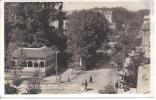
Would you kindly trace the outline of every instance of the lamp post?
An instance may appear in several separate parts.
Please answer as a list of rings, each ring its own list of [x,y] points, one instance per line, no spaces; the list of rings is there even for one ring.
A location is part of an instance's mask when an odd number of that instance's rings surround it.
[[[57,69],[58,70],[57,66],[58,68],[57,63],[57,57],[58,51],[56,51],[56,64],[55,68],[56,74],[56,82],[58,82],[58,77],[57,79],[58,73]]]

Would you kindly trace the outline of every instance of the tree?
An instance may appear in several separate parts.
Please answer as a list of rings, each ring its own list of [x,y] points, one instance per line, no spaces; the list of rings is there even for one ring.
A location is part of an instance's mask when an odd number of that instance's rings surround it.
[[[141,66],[145,63],[144,62],[145,57],[143,55],[145,54],[141,52],[136,56],[133,56],[132,58],[132,62],[128,67],[129,76],[128,77],[129,79],[127,80],[131,81],[129,83],[132,87],[136,87],[137,85],[138,71],[139,66]]]
[[[111,59],[112,57],[112,61],[114,61],[117,65],[118,67],[122,68],[125,60],[126,56],[128,56],[129,53],[133,50],[134,50],[135,46],[133,43],[134,43],[134,40],[131,39],[129,35],[128,36],[124,33],[122,33],[118,39],[119,40],[116,40],[117,43],[113,49],[113,53]]]
[[[59,36],[63,35],[62,29],[61,26],[63,19],[65,15],[62,11],[63,2],[50,2],[46,3],[40,2],[33,3],[23,2],[18,2],[16,3],[5,3],[5,36],[6,44],[8,44],[10,41],[15,43],[16,42],[17,42],[19,47],[40,47],[44,45],[50,46],[55,45],[59,47],[61,47],[62,46],[58,46],[56,39],[59,39],[60,41],[61,37]],[[55,20],[59,20],[59,29],[49,25]],[[61,42],[60,45],[63,45],[64,42]],[[55,8],[60,5],[59,9]],[[8,45],[6,45],[6,49],[7,47]],[[20,43],[23,42],[23,44]]]
[[[67,31],[67,49],[71,56],[71,61],[72,59],[70,66],[76,66],[80,65],[78,64],[76,65],[77,61],[79,63],[80,61],[81,58],[82,60],[82,64],[87,68],[94,65],[95,63],[95,59],[96,50],[102,46],[102,43],[106,41],[107,39],[107,34],[109,30],[108,27],[108,23],[104,16],[97,12],[91,11],[83,10],[81,11],[75,11],[70,15],[68,19],[69,21]]]
[[[15,88],[9,85],[11,84],[7,83],[5,85],[5,93],[8,94],[14,94],[18,93],[18,90]]]
[[[5,72],[8,72],[12,70],[14,66],[12,62],[13,60],[11,56],[12,56],[12,50],[13,52],[15,48],[15,44],[9,43],[8,49],[6,49],[5,56]]]
[[[112,11],[113,22],[117,23],[116,24],[116,28],[117,30],[121,30],[123,29],[122,25],[125,24],[129,23],[130,24],[130,28],[134,28],[135,29],[140,28],[141,25],[143,20],[144,15],[149,15],[150,11],[149,9],[143,9],[136,11],[130,11],[122,7],[118,7],[108,8],[105,7],[101,8],[93,8],[97,10],[108,11]]]
[[[23,67],[27,66],[26,65],[26,59],[27,57],[25,53],[22,48],[21,48],[18,54],[17,60],[17,64],[14,64],[13,71],[13,83],[15,86],[19,86],[22,82],[21,75]]]

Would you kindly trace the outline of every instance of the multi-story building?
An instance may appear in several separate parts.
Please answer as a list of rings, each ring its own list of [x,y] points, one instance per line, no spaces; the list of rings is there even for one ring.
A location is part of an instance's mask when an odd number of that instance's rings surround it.
[[[108,11],[98,10],[94,10],[98,12],[99,12],[103,15],[104,15],[107,20],[109,23],[109,28],[114,29],[115,29],[116,24],[113,22],[113,16],[112,11]]]
[[[145,52],[145,57],[149,58],[150,56],[150,16],[144,16],[144,21],[142,27],[142,47],[144,54]]]
[[[104,11],[100,10],[100,13],[105,16],[105,17],[108,21],[109,23],[113,23],[112,18],[112,11]]]
[[[151,81],[150,76],[150,71],[151,73],[150,68],[150,64],[144,64],[144,62],[142,66],[139,66],[138,73],[137,88],[137,93],[149,94],[151,90],[150,85],[150,79]],[[143,22],[141,31],[142,35],[142,42],[141,46],[142,50],[144,53],[144,57],[149,58],[150,58],[150,16],[144,16],[144,22]]]

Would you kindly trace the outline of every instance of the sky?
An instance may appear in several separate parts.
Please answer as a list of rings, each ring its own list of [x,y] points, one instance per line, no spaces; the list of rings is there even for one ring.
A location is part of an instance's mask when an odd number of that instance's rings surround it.
[[[123,7],[127,9],[132,11],[136,11],[142,9],[150,9],[150,2],[147,2],[147,0],[146,1],[130,2],[64,2],[63,10],[66,11],[76,10],[89,9],[97,7],[99,8],[104,7],[109,7],[107,8],[116,7]]]

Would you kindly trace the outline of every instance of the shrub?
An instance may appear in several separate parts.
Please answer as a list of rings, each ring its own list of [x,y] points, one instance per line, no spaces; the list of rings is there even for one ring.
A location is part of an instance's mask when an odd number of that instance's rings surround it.
[[[19,73],[15,72],[13,74],[13,85],[18,86],[22,83],[22,79],[20,77]]]
[[[28,82],[28,84],[27,93],[30,94],[39,94],[37,93],[41,92],[40,87],[40,83],[37,78],[32,78],[34,79],[30,79]]]
[[[35,72],[32,79],[28,80],[27,93],[30,94],[37,94],[41,92],[40,85],[40,79],[39,75],[40,77],[40,72],[38,70],[36,71]]]
[[[111,84],[106,85],[103,89],[98,90],[98,93],[103,94],[116,94],[117,92],[113,85]]]
[[[8,94],[17,94],[18,92],[18,90],[16,88],[12,87],[11,87],[9,83],[6,83],[5,86],[5,93]]]

